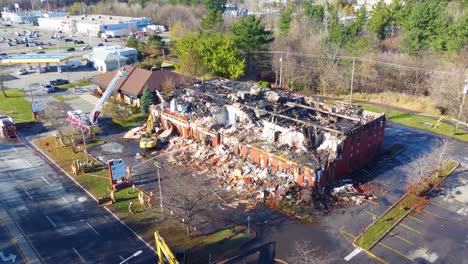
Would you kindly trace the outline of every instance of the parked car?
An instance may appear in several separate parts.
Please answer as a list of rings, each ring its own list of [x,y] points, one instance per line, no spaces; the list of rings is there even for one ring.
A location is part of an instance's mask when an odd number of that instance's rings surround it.
[[[75,51],[75,48],[71,47],[72,48],[67,48],[66,51],[68,52]]]
[[[48,93],[56,92],[55,91],[55,87],[49,84],[42,84],[41,86],[43,91],[47,92]]]
[[[4,59],[8,57],[9,56],[5,53],[0,53],[0,59]]]
[[[73,68],[71,69],[75,69],[83,65],[82,64],[80,61],[67,61],[65,65],[68,67]]]
[[[24,75],[28,73],[29,72],[25,69],[18,69],[18,70],[17,74],[20,75]]]
[[[102,43],[100,43],[96,45],[99,47],[104,46],[104,44]]]
[[[92,47],[88,45],[86,46],[84,46],[80,49],[83,50],[87,50],[92,49]]]
[[[47,52],[43,51],[40,51],[36,52],[36,54],[45,54]]]
[[[84,44],[84,41],[79,40],[75,40],[74,43],[77,44]]]
[[[68,82],[70,81],[63,79],[58,79],[50,81],[50,83],[52,86],[56,86],[66,84],[70,83]]]
[[[73,42],[73,39],[67,38],[63,38],[62,41],[65,42]]]

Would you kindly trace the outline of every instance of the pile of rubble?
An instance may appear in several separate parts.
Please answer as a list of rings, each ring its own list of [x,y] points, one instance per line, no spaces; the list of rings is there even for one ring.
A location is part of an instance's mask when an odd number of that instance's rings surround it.
[[[372,192],[360,187],[362,186],[360,185],[356,187],[351,183],[350,183],[337,187],[336,187],[331,190],[331,194],[335,199],[336,203],[335,206],[343,205],[347,205],[354,204],[359,205],[366,201],[372,201],[378,198]]]
[[[236,207],[238,203],[245,203],[250,207],[254,207],[258,201],[264,202],[267,198],[295,200],[300,201],[301,191],[295,182],[292,174],[286,172],[278,171],[273,173],[271,167],[265,168],[261,168],[249,160],[244,160],[233,154],[232,146],[220,145],[215,148],[210,147],[182,137],[171,138],[168,148],[164,151],[174,153],[168,156],[166,160],[171,164],[183,166],[187,168],[193,168],[192,173],[202,176],[211,177],[216,181],[221,188],[227,191],[235,192],[238,196],[233,204],[228,204],[228,206]],[[175,150],[186,148],[182,153]]]

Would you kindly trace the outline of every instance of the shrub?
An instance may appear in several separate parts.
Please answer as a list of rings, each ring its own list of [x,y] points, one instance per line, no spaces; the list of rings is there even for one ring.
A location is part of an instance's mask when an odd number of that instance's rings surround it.
[[[271,88],[271,84],[269,82],[265,81],[259,81],[258,80],[257,85],[262,87],[265,88]]]

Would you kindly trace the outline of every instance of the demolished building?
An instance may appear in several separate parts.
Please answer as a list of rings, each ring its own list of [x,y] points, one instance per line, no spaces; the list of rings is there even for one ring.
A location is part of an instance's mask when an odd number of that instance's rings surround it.
[[[285,175],[283,181],[294,182],[303,187],[315,187],[320,188],[337,180],[345,178],[353,172],[379,156],[382,150],[385,121],[384,114],[365,111],[348,104],[332,105],[317,99],[280,90],[265,89],[252,85],[234,81],[214,80],[201,84],[180,87],[174,94],[151,111],[159,121],[162,129],[174,129],[180,136],[194,138],[213,148],[219,156],[232,153],[263,168],[268,168],[267,172],[272,175]]]

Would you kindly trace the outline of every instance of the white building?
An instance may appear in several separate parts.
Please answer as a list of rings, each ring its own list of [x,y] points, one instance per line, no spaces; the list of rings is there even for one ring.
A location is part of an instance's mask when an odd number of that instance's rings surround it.
[[[138,30],[152,24],[152,20],[148,18],[125,17],[121,16],[95,15],[85,15],[83,16],[67,16],[62,18],[58,17],[40,18],[38,20],[39,27],[47,30],[56,31],[62,31],[68,33],[79,33],[88,34],[93,36],[97,36],[106,31],[129,29],[130,31]]]
[[[123,66],[127,64],[132,64],[138,61],[138,52],[136,49],[123,46],[104,46],[102,47],[97,47],[93,49],[93,53],[87,54],[82,57],[86,58],[86,59],[93,62],[95,68],[99,71],[111,71],[119,67],[117,65]]]
[[[9,12],[8,8],[4,10],[1,14],[3,19],[7,21],[10,21],[14,23],[27,24],[33,24],[37,25],[38,23],[38,19],[44,17],[64,17],[68,14],[65,12],[54,12],[44,13],[40,11],[22,12]]]
[[[102,52],[98,52],[100,53],[95,53],[93,56],[94,67],[99,71],[104,72],[111,71],[123,66],[127,64],[127,58],[123,56],[117,54]]]
[[[360,8],[364,6],[368,12],[369,11],[370,11],[374,5],[381,1],[379,0],[357,0],[356,4],[354,6],[355,10],[359,10]],[[387,5],[391,4],[393,0],[383,0],[383,2]]]

